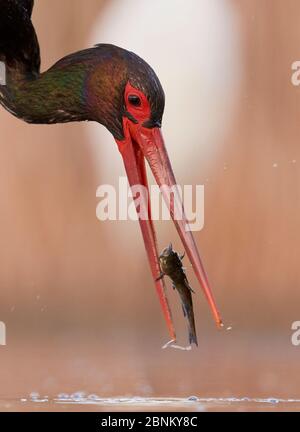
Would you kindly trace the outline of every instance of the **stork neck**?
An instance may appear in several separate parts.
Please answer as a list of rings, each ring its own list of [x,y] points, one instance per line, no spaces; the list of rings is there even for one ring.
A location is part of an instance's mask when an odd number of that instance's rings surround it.
[[[47,124],[86,120],[87,115],[85,107],[85,99],[84,88],[86,72],[83,66],[78,65],[70,70],[68,67],[66,70],[53,68],[43,74],[25,75],[15,69],[7,68],[6,86],[0,86],[0,103],[15,116],[29,123]]]

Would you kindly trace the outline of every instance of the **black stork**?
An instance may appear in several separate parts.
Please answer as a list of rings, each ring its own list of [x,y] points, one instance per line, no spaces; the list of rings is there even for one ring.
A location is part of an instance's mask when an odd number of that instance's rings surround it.
[[[34,0],[0,0],[0,61],[6,65],[6,84],[0,86],[0,103],[5,109],[18,118],[33,124],[50,124],[80,121],[95,121],[105,126],[112,134],[122,155],[130,186],[141,185],[147,187],[145,159],[149,164],[159,187],[175,187],[176,182],[161,132],[161,125],[165,103],[165,95],[159,80],[152,68],[143,60],[134,53],[113,45],[103,44],[66,56],[45,72],[40,72],[40,52],[38,40],[31,19]],[[160,269],[155,230],[151,218],[151,208],[147,206],[148,218],[140,218],[140,225],[153,277],[171,338],[176,339],[175,332],[163,280],[159,279]],[[181,219],[174,217],[174,198],[169,210],[193,268],[208,301],[217,325],[222,327],[222,322],[197,248],[192,233],[187,229],[188,223],[183,211]]]

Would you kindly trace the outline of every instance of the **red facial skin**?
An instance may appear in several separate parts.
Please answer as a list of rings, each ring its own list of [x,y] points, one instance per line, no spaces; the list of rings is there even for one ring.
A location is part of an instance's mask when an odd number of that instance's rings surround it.
[[[141,185],[148,189],[145,164],[145,158],[149,164],[158,185],[171,187],[177,185],[164,143],[160,128],[149,129],[142,125],[151,118],[151,109],[145,94],[128,83],[124,94],[126,110],[138,123],[136,124],[125,115],[123,119],[124,134],[125,138],[121,141],[116,140],[123,158],[130,186]],[[168,197],[164,197],[170,209],[170,213],[194,270],[210,306],[215,320],[218,326],[222,327],[222,321],[209,285],[208,279],[202,263],[191,231],[186,229],[188,222],[183,210],[181,221],[174,218],[174,205],[169,206]],[[176,336],[163,280],[157,280],[160,275],[159,257],[157,249],[156,235],[151,217],[150,204],[148,210],[148,220],[141,219],[139,220],[152,273],[170,335],[172,340],[176,340]],[[129,96],[137,96],[141,102],[139,106],[132,105],[129,100]],[[183,208],[179,195],[175,195],[175,203]]]
[[[148,100],[144,94],[144,93],[139,90],[135,88],[128,82],[125,89],[125,93],[124,95],[125,99],[125,103],[126,109],[138,122],[142,124],[143,123],[149,119],[151,115],[151,109]],[[141,103],[140,106],[133,106],[129,101],[129,96],[137,96],[140,100]]]

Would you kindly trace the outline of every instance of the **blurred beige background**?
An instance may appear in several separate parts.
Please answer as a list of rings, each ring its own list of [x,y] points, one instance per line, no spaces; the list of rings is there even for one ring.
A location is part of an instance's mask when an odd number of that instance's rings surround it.
[[[164,357],[159,350],[167,335],[145,256],[138,225],[129,227],[124,223],[100,223],[96,218],[96,190],[109,170],[107,155],[103,167],[95,143],[102,145],[101,133],[95,139],[95,126],[84,124],[33,126],[22,123],[4,111],[0,110],[0,191],[1,201],[0,224],[0,318],[8,327],[8,347],[2,349],[5,371],[2,382],[3,388],[22,394],[38,389],[53,392],[62,387],[59,375],[68,389],[79,389],[101,379],[98,364],[103,374],[108,363],[116,368],[124,355],[124,365],[130,365],[125,379],[121,374],[105,380],[107,393],[132,392],[132,383],[137,375],[158,393],[197,391],[194,375],[186,376],[175,386],[171,376],[161,385],[158,369],[172,364],[174,377],[192,363],[204,381],[199,380],[199,389],[220,394],[285,391],[282,386],[293,395],[297,393],[294,376],[285,374],[296,369],[300,351],[290,346],[291,322],[300,319],[300,267],[298,262],[300,253],[300,150],[299,145],[300,89],[291,85],[291,64],[300,58],[300,3],[296,0],[221,0],[223,10],[216,9],[220,23],[225,15],[235,27],[226,47],[234,50],[233,62],[238,69],[237,85],[222,95],[217,90],[210,99],[203,86],[204,100],[198,92],[201,118],[193,111],[193,131],[202,143],[198,148],[194,141],[189,146],[188,105],[184,110],[186,118],[182,125],[187,142],[172,152],[172,123],[167,120],[174,110],[174,103],[167,107],[165,126],[167,144],[181,183],[205,184],[205,229],[196,235],[213,288],[226,323],[234,327],[231,333],[217,333],[201,293],[195,303],[200,345],[199,352],[185,355],[171,352]],[[118,8],[118,2],[94,0],[37,0],[33,18],[40,41],[43,70],[66,54],[88,46],[97,33],[97,27],[112,7]],[[202,124],[214,122],[214,109],[216,113],[215,129],[219,132],[212,139],[214,151],[210,152],[201,140]],[[172,239],[179,250],[180,246],[170,225],[159,225],[161,249]],[[179,331],[185,337],[185,329],[176,295],[170,294]],[[111,150],[112,166],[118,166],[119,156],[113,139],[106,135]],[[66,377],[65,355],[70,355],[70,361],[77,372]],[[194,51],[194,56],[212,61],[202,41],[201,51]],[[16,376],[16,355],[24,355],[27,360]],[[49,378],[39,361],[43,357],[51,373]],[[208,380],[217,364],[219,368],[218,379]],[[145,31],[156,24],[143,17],[136,17],[145,21]],[[184,58],[184,73],[188,74],[188,58]],[[218,71],[221,77],[227,73],[226,66]],[[152,52],[147,59],[159,62]],[[135,347],[128,355],[127,342]],[[205,118],[205,106],[209,106],[209,118]],[[186,75],[177,87],[185,86]],[[187,100],[195,96],[187,90]],[[96,354],[104,343],[105,351]],[[184,159],[186,165],[180,166],[179,159]],[[154,361],[146,367],[148,357]],[[172,27],[172,19],[164,25]],[[189,271],[194,288],[196,283]]]

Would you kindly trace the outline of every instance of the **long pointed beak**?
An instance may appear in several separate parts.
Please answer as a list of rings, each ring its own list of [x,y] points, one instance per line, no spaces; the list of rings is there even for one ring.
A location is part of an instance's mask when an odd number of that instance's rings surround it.
[[[157,246],[157,241],[151,214],[151,204],[148,198],[145,194],[141,193],[138,198],[139,202],[135,201],[139,217],[139,221],[150,266],[156,289],[160,302],[171,339],[176,342],[176,335],[173,323],[171,312],[166,294],[166,290],[164,281],[160,276],[160,268],[158,251]],[[125,140],[117,142],[120,151],[123,159],[129,183],[132,189],[136,186],[142,186],[148,192],[148,186],[144,156],[141,150],[131,138],[128,125],[125,118],[124,122]]]
[[[217,325],[222,327],[222,320],[209,284],[208,278],[203,265],[194,239],[187,220],[175,178],[160,129],[156,128],[151,129],[138,125],[134,124],[129,120],[125,118],[124,123],[125,139],[117,142],[123,158],[129,181],[131,187],[137,185],[142,185],[148,189],[145,167],[144,158],[147,160],[155,178],[160,188],[184,247],[195,272],[197,278],[203,290],[208,302]],[[156,286],[172,340],[176,338],[171,315],[162,280],[157,281],[160,274],[160,269],[157,248],[156,238],[151,215],[150,203],[146,201],[145,196],[144,206],[147,207],[147,214],[148,218],[140,217],[140,223],[151,268],[153,277],[156,282]],[[140,214],[141,197],[139,197],[139,212]]]

